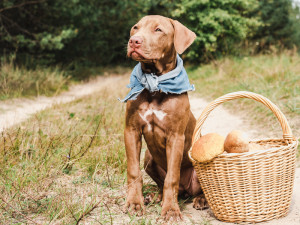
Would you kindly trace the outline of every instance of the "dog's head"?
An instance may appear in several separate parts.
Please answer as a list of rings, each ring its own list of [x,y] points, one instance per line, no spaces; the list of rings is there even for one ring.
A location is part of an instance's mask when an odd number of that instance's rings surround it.
[[[127,51],[127,56],[137,61],[140,61],[146,63],[151,63],[165,59],[173,58],[176,53],[182,54],[193,42],[196,37],[195,33],[190,30],[179,22],[162,16],[154,15],[143,17],[140,21],[131,28]]]

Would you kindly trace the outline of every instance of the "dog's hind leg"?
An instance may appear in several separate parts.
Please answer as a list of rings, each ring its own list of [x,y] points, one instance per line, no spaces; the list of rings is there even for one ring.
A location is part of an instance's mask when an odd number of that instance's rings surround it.
[[[185,182],[189,184],[187,186],[185,183],[185,189],[190,196],[196,196],[193,200],[193,207],[198,210],[203,210],[209,208],[208,202],[207,202],[204,194],[202,190],[194,168],[190,168],[183,172],[186,174],[181,174],[185,177],[190,177],[188,182]],[[181,181],[184,181],[184,179],[181,179]]]
[[[159,194],[157,196],[153,193],[149,193],[145,198],[143,203],[148,204],[154,201],[154,199],[156,203],[161,201],[162,199],[162,194],[165,176],[166,176],[166,171],[159,166],[155,163],[151,154],[149,150],[147,149],[145,153],[144,166],[144,168],[146,172],[155,182],[158,186],[159,190]]]

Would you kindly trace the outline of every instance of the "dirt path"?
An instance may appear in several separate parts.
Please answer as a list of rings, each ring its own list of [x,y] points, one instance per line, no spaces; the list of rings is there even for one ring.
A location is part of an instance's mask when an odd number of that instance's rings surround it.
[[[70,87],[69,91],[65,92],[60,95],[52,97],[47,97],[43,96],[29,99],[25,98],[16,99],[3,101],[0,101],[0,132],[7,128],[19,123],[27,119],[32,115],[37,112],[49,107],[53,106],[55,104],[65,103],[70,102],[76,99],[90,94],[97,91],[102,87],[121,78],[117,76],[112,76],[108,79],[104,77],[98,77],[86,83],[73,86]]]
[[[97,91],[102,87],[111,84],[125,78],[123,77],[113,76],[108,78],[100,77],[88,83],[78,85],[71,87],[69,91],[55,97],[43,97],[28,99],[17,99],[0,102],[0,132],[7,128],[25,120],[35,113],[46,108],[57,104],[69,102]],[[203,133],[216,132],[224,136],[233,129],[239,129],[244,131],[248,134],[250,138],[255,138],[259,132],[251,128],[251,127],[240,115],[233,115],[221,106],[219,106],[213,111],[205,122],[203,130]],[[297,169],[296,180],[291,208],[288,216],[278,220],[273,220],[269,222],[259,224],[266,225],[280,225],[287,224],[292,225],[300,224],[300,169]],[[199,211],[193,209],[192,204],[190,203],[186,205],[183,214],[185,219],[181,224],[200,224],[207,220],[207,224],[219,225],[226,224],[215,219],[211,210]],[[196,118],[198,118],[204,108],[209,103],[195,94],[190,95],[191,108]],[[122,223],[126,223],[128,218],[124,218]]]
[[[250,138],[256,138],[258,132],[250,127],[248,123],[239,115],[233,115],[221,105],[220,105],[211,112],[208,117],[204,123],[202,130],[203,134],[211,132],[216,132],[223,136],[225,136],[234,129],[238,129],[244,132]],[[195,93],[190,94],[190,99],[191,109],[195,117],[198,119],[204,109],[204,108],[210,103],[196,95]]]

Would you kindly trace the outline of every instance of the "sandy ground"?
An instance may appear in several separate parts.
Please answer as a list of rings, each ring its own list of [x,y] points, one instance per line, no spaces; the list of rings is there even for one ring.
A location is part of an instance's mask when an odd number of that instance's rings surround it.
[[[57,104],[69,102],[81,97],[91,94],[99,89],[100,86],[104,86],[112,82],[116,82],[121,77],[114,77],[106,78],[100,77],[88,83],[78,85],[71,87],[69,91],[54,97],[42,97],[27,99],[17,99],[4,101],[0,102],[0,132],[7,128],[25,120],[35,113],[46,108]],[[251,128],[247,122],[239,115],[233,115],[221,106],[219,106],[210,114],[203,127],[203,133],[216,132],[224,136],[232,130],[237,128],[246,132],[250,138],[258,138],[259,132]],[[300,225],[300,167],[296,171],[296,176],[292,202],[289,213],[287,217],[260,224],[265,225]],[[183,213],[185,219],[181,224],[190,224],[192,220],[194,224],[204,220],[209,221],[212,225],[231,224],[218,221],[214,216],[211,210],[198,211],[192,208],[192,203],[188,203]],[[197,119],[208,102],[194,94],[191,94],[190,97],[191,109]]]

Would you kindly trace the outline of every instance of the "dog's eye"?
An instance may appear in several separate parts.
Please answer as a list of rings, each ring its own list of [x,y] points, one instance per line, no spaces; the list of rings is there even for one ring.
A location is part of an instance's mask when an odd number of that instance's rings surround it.
[[[161,32],[163,31],[159,28],[156,28],[155,31],[157,32]]]
[[[132,28],[136,30],[137,29],[139,28],[135,25],[135,26]]]

